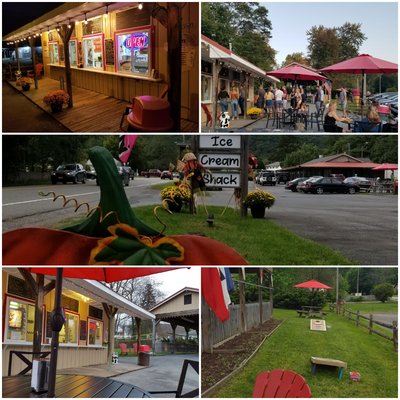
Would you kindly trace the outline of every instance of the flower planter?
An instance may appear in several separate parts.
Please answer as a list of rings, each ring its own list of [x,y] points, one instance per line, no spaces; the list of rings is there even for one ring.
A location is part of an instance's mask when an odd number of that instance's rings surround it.
[[[59,103],[52,103],[50,104],[52,112],[54,113],[61,112],[62,110],[63,104]]]
[[[262,219],[265,217],[265,211],[266,207],[262,206],[252,206],[254,207],[250,207],[251,213],[253,218]]]
[[[258,118],[258,115],[253,115],[255,114],[251,115],[250,114],[250,118],[255,120],[256,119]]]
[[[29,91],[30,89],[30,84],[23,84],[22,86],[22,90],[25,91]]]
[[[168,209],[172,212],[180,212],[183,204],[181,202],[167,201]]]

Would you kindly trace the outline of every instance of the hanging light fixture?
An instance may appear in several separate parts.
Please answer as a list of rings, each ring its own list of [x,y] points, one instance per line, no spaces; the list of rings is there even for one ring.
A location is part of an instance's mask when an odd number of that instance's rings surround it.
[[[106,10],[105,17],[108,18],[108,3],[106,6]]]
[[[85,16],[84,24],[87,25],[88,24],[87,15],[86,13],[84,14]]]
[[[141,1],[138,5],[138,9],[141,10],[143,9],[143,4]]]
[[[70,19],[69,19],[67,27],[68,27],[69,30],[71,27],[71,23]]]

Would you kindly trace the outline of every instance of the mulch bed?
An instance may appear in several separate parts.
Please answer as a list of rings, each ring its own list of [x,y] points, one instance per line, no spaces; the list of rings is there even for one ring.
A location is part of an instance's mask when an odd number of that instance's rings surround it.
[[[201,364],[201,368],[202,392],[208,389],[235,370],[245,360],[253,353],[260,344],[266,335],[273,331],[282,321],[271,319],[260,326],[252,329],[248,332],[239,335],[221,345],[215,349],[213,354],[202,353]]]

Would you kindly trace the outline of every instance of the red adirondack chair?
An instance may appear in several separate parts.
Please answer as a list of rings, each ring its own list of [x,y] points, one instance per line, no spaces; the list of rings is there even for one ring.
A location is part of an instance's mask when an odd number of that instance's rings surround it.
[[[206,127],[212,127],[212,117],[211,113],[208,108],[207,105],[203,104],[201,106],[206,115],[207,118]]]
[[[309,387],[302,376],[292,371],[277,369],[278,370],[266,371],[259,374],[256,379],[252,397],[255,398],[311,398],[311,392]]]
[[[121,352],[121,356],[122,355],[125,353],[127,356],[129,352],[131,352],[132,349],[128,349],[127,344],[123,343],[119,343],[119,347]]]

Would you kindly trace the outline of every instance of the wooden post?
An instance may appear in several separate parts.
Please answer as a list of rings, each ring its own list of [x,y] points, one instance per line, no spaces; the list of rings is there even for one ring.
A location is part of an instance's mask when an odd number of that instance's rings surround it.
[[[393,335],[394,351],[398,352],[398,323],[397,321],[393,321]]]
[[[359,325],[359,320],[360,312],[358,309],[357,312],[356,322],[357,328]]]
[[[271,270],[270,269],[269,276],[269,294],[270,312],[270,317],[274,316],[273,315],[273,280],[272,275],[273,271]]]
[[[172,128],[174,133],[180,131],[181,109],[181,52],[182,32],[181,9],[179,3],[169,2],[167,4],[167,15],[168,21],[167,25],[168,55],[169,79],[169,86],[168,99],[171,106],[172,117],[174,124]]]
[[[35,48],[36,38],[34,37],[30,37],[28,40],[31,50],[32,57],[33,69],[34,77],[35,89],[38,89],[38,80],[36,74],[36,57]]]
[[[155,354],[156,350],[156,338],[157,336],[156,327],[158,323],[156,319],[153,319],[152,322],[152,344],[153,354]]]
[[[107,358],[107,362],[108,366],[111,366],[112,356],[112,354],[114,350],[114,336],[115,320],[115,316],[118,310],[118,308],[111,305],[105,304],[107,303],[102,303],[103,308],[107,316],[108,320],[108,341]]]
[[[215,87],[213,103],[213,129],[214,131],[217,125],[218,105],[219,84],[219,74],[222,68],[222,62],[221,64],[217,58],[213,66],[213,73],[212,82],[214,83]]]
[[[177,325],[174,323],[170,323],[171,326],[173,331],[172,334],[172,354],[175,354],[176,336],[176,329]]]
[[[263,294],[261,285],[262,283],[262,269],[261,267],[258,271],[258,291],[259,309],[259,325],[262,325],[263,321]]]
[[[241,135],[241,200],[241,216],[246,218],[247,214],[247,207],[243,206],[243,202],[246,197],[248,193],[248,169],[249,147],[249,139],[248,135]]]
[[[20,71],[20,66],[19,51],[19,47],[17,42],[15,42],[15,48],[16,56],[17,66],[17,70]]]
[[[211,312],[210,308],[201,296],[201,314],[202,334],[201,338],[202,340],[202,352],[213,354],[213,334],[211,326]]]
[[[137,317],[135,317],[135,320],[137,328],[137,354],[139,354],[139,350],[141,341],[141,319]]]
[[[199,153],[199,135],[194,135],[192,141],[192,151],[198,159]],[[192,189],[192,185],[190,185],[190,197],[189,210],[191,214],[195,214],[196,212],[196,208],[194,194]],[[190,178],[190,182],[192,179],[193,178]]]
[[[55,294],[54,309],[52,313],[51,324],[52,331],[51,346],[51,353],[49,374],[48,381],[48,390],[47,397],[55,397],[55,387],[56,381],[57,365],[59,342],[59,333],[63,325],[64,324],[60,322],[63,320],[61,307],[62,289],[63,272],[63,268],[58,267],[57,270],[55,290]]]
[[[75,22],[70,22],[70,28],[68,28],[68,25],[64,24],[60,27],[59,35],[63,42],[64,47],[65,69],[66,83],[67,91],[69,98],[68,108],[72,108],[73,106],[72,78],[71,73],[70,61],[69,52],[69,41],[71,37],[73,30],[74,30]],[[102,61],[105,62],[105,60]]]
[[[245,291],[244,278],[243,269],[239,267],[239,282],[240,280],[239,287],[240,311],[240,332],[243,333],[247,331],[246,320],[246,309],[245,304],[246,306],[245,297]]]
[[[373,316],[374,315],[370,314],[369,323],[369,334],[372,334],[373,324]]]

